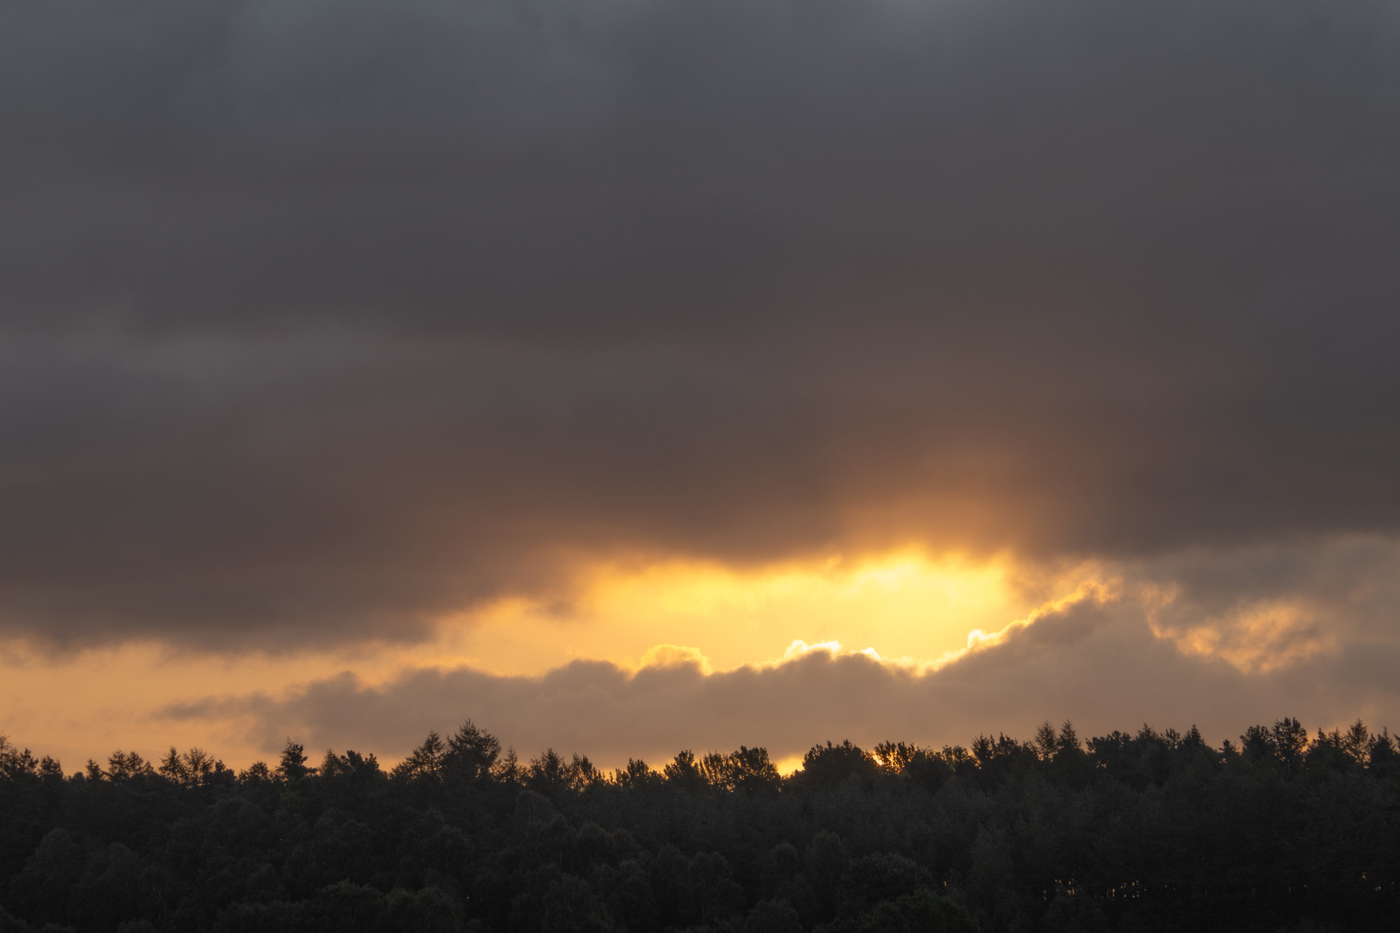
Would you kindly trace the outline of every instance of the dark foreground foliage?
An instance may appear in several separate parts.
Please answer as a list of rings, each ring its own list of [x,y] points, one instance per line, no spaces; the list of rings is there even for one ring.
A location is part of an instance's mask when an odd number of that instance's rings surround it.
[[[550,751],[525,765],[470,722],[447,741],[434,734],[408,759],[387,774],[371,755],[328,753],[317,768],[290,741],[276,769],[259,764],[237,775],[197,749],[152,764],[122,752],[73,776],[0,740],[0,933],[35,931],[464,931],[729,931],[733,933],[1174,930],[1395,930],[1400,877],[1400,758],[1388,734],[1372,735],[1363,727],[1311,737],[1289,718],[1216,750],[1191,731],[1115,733],[1080,744],[1071,727],[1043,727],[1031,744],[1000,737],[939,751],[886,742],[868,753],[848,743],[815,746],[795,775],[781,779],[762,748],[702,756],[683,752],[658,772],[637,761],[612,775]]]

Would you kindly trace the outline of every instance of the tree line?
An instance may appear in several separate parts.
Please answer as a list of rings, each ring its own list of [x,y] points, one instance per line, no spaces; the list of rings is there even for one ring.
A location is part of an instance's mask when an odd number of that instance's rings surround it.
[[[526,762],[470,720],[447,738],[432,732],[407,758],[386,771],[372,754],[328,751],[317,764],[289,739],[278,761],[235,771],[201,749],[172,750],[156,762],[122,750],[73,774],[0,738],[0,933],[215,931],[597,933],[863,933],[917,931],[1389,930],[1400,905],[1400,753],[1389,733],[1364,726],[1313,734],[1289,717],[1213,748],[1196,730],[1115,732],[1081,742],[1071,724],[1042,726],[1031,741],[981,735],[967,747],[883,742],[868,750],[847,742],[814,745],[793,774],[781,776],[763,747],[700,754],[684,750],[658,770],[637,759],[611,772],[550,750]]]

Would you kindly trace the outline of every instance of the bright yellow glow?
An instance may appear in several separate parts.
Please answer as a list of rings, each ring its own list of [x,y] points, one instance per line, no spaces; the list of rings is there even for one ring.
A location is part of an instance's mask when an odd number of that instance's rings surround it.
[[[1000,561],[974,563],[958,556],[935,559],[913,551],[857,562],[828,561],[743,572],[706,564],[667,563],[643,568],[598,567],[585,574],[580,596],[565,610],[514,599],[454,620],[446,628],[435,663],[465,663],[502,673],[539,673],[577,658],[604,659],[636,668],[648,662],[656,646],[684,647],[699,652],[716,671],[781,659],[797,640],[813,646],[836,641],[847,650],[873,649],[883,659],[931,662],[966,647],[970,630],[998,630],[1032,608],[1010,583],[1007,565]]]
[[[804,756],[802,755],[792,755],[774,761],[774,766],[779,773],[784,776],[789,776],[800,769],[802,765]]]

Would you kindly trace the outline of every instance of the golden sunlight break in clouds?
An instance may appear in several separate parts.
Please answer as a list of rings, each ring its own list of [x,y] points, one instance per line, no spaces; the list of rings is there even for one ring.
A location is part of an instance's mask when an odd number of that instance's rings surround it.
[[[811,644],[837,642],[852,650],[874,649],[882,658],[931,663],[965,647],[972,630],[995,631],[1035,606],[1013,583],[1010,562],[1001,558],[977,564],[960,556],[931,557],[913,549],[859,559],[793,563],[746,572],[712,564],[669,562],[654,565],[597,567],[581,572],[577,598],[562,606],[513,599],[443,622],[441,639],[417,658],[425,663],[465,663],[494,673],[538,674],[574,659],[600,659],[638,668],[658,644],[699,650],[713,669],[723,670],[780,659],[795,640]]]
[[[147,754],[159,751],[163,743],[216,744],[230,760],[247,761],[266,753],[249,745],[237,729],[223,728],[211,735],[206,724],[172,722],[158,714],[167,704],[193,696],[259,692],[270,695],[351,669],[367,684],[383,683],[406,669],[468,667],[495,675],[538,676],[575,660],[609,661],[628,669],[693,661],[709,672],[782,662],[811,649],[870,650],[882,660],[926,667],[968,647],[970,632],[997,631],[1034,608],[1004,558],[978,564],[956,555],[938,558],[909,550],[854,560],[833,559],[748,571],[694,563],[596,567],[580,573],[576,599],[563,606],[512,599],[440,621],[437,637],[423,644],[233,656],[137,644],[91,649],[49,659],[16,649],[1,656],[11,732],[70,761],[106,754],[114,736]]]
[[[140,642],[49,657],[14,647],[0,657],[11,734],[72,762],[106,754],[113,737],[147,755],[166,744],[215,744],[232,763],[264,757],[275,736],[255,741],[248,725],[251,707],[170,718],[169,711],[198,698],[262,697],[256,704],[274,704],[350,675],[361,690],[394,692],[404,680],[426,672],[472,672],[499,682],[543,682],[577,661],[604,663],[632,678],[642,671],[693,669],[709,680],[727,672],[777,670],[816,655],[865,657],[889,671],[924,678],[973,653],[1014,651],[1026,638],[1062,644],[1075,625],[1062,622],[1088,613],[1138,613],[1146,638],[1176,655],[1227,664],[1244,675],[1263,675],[1305,663],[1335,647],[1317,634],[1328,609],[1298,597],[1271,596],[1209,611],[1179,586],[1155,583],[1153,573],[1183,574],[1177,563],[1164,570],[1088,562],[1048,571],[1001,556],[979,562],[958,554],[933,556],[913,548],[860,558],[794,562],[754,570],[680,561],[598,565],[577,571],[570,601],[551,603],[512,598],[438,620],[435,636],[423,642],[233,655]],[[1340,567],[1376,545],[1362,539],[1337,545],[1332,560]],[[447,720],[476,712],[445,702],[434,716]]]

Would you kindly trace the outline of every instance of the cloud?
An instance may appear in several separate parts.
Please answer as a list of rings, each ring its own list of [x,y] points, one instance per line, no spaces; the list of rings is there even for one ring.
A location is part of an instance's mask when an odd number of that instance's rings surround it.
[[[1346,645],[1393,639],[1396,607],[1400,605],[1400,550],[1392,539],[1350,536],[1331,539],[1308,546],[1279,542],[1230,551],[1196,549],[1136,564],[1125,573],[1128,579],[1154,596],[1157,603],[1149,613],[1154,633],[1172,640],[1186,652],[1224,657],[1241,669],[1266,669]]]
[[[1228,651],[1183,651],[1178,641],[1155,633],[1164,603],[1150,592],[1091,586],[973,644],[964,654],[933,667],[883,661],[872,653],[798,644],[775,663],[707,673],[702,655],[672,647],[635,672],[603,661],[577,661],[538,677],[496,676],[471,668],[411,669],[381,684],[367,684],[350,672],[293,689],[285,694],[195,699],[170,706],[161,715],[247,729],[250,743],[274,755],[288,735],[315,747],[370,749],[391,758],[403,755],[431,729],[447,731],[469,717],[530,756],[549,746],[612,766],[640,756],[657,765],[683,748],[705,750],[762,744],[778,759],[802,753],[813,742],[848,737],[867,747],[883,739],[966,744],[976,734],[1007,731],[1026,738],[1043,719],[1074,721],[1082,735],[1134,728],[1143,722],[1183,729],[1195,723],[1214,741],[1236,736],[1248,725],[1292,714],[1314,727],[1344,725],[1359,715],[1379,727],[1400,714],[1400,645],[1393,631],[1285,654],[1276,664],[1238,664]]]
[[[0,632],[67,646],[145,638],[235,650],[425,639],[440,616],[510,594],[565,601],[580,564],[594,559],[708,559],[737,566],[901,546],[1016,553],[1022,560],[1113,559],[1398,528],[1400,378],[1395,372],[1400,131],[1400,20],[1392,3],[1034,2],[680,2],[202,2],[58,0],[0,11],[0,385]]]

